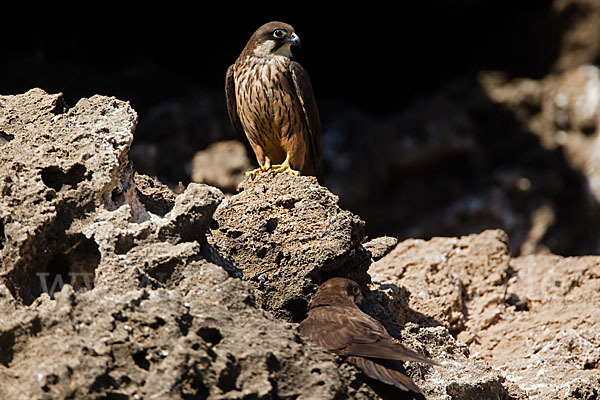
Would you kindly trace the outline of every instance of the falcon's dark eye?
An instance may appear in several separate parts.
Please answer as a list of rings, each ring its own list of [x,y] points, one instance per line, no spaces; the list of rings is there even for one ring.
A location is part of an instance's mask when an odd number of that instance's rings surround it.
[[[357,286],[353,286],[352,289],[352,294],[356,296],[360,295],[361,291],[359,287]]]
[[[286,30],[280,29],[275,29],[277,30],[273,31],[273,37],[275,37],[277,39],[281,39],[285,37],[287,33]]]

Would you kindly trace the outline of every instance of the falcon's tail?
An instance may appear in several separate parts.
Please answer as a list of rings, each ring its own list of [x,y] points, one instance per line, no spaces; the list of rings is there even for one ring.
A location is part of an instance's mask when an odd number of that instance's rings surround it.
[[[440,364],[412,350],[390,338],[371,343],[355,343],[348,346],[341,352],[342,354],[367,357],[394,360],[413,361],[425,363],[432,365],[440,365]]]
[[[396,387],[406,391],[411,390],[418,393],[421,393],[421,389],[415,384],[413,380],[399,371],[386,367],[369,359],[361,357],[349,356],[347,361],[357,366],[362,370],[364,374],[371,378]]]

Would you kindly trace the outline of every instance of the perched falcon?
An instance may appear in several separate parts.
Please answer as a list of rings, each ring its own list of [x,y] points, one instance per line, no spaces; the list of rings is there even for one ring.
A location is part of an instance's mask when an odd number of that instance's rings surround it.
[[[319,115],[308,74],[298,62],[293,61],[291,47],[300,45],[300,40],[293,27],[283,22],[270,22],[260,27],[251,37],[235,63],[228,68],[226,76],[226,96],[229,115],[233,125],[242,138],[247,138],[261,167],[246,174],[251,176],[262,171],[283,172],[316,176],[319,182],[323,184],[322,151],[322,136]]]
[[[397,360],[416,361],[436,365],[437,363],[409,349],[392,338],[381,323],[360,310],[356,304],[362,301],[361,289],[357,283],[351,280],[343,278],[332,278],[321,285],[315,295],[306,319],[299,326],[300,333],[327,350],[342,355],[347,356],[346,361],[356,365],[369,377],[404,390],[410,390],[420,393],[420,388],[408,377],[396,369]]]

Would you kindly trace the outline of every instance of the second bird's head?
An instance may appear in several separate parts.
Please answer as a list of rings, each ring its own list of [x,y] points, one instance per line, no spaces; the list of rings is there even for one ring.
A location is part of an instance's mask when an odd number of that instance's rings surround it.
[[[354,304],[360,305],[364,299],[362,291],[360,287],[356,282],[346,278],[336,277],[337,278],[332,278],[321,284],[314,296],[311,308],[328,305],[336,305],[340,306],[344,305],[348,306]]]
[[[290,25],[282,22],[273,21],[263,25],[257,29],[250,39],[246,47],[251,47],[251,55],[259,57],[263,57],[270,58],[276,56],[292,57],[292,52],[291,47],[300,47],[300,37],[294,32],[294,28]]]

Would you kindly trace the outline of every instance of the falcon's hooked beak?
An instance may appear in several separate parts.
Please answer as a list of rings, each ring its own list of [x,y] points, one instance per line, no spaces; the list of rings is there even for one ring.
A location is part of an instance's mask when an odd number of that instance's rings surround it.
[[[301,47],[301,42],[299,36],[294,32],[292,32],[289,36],[285,43],[290,43],[291,46]]]

